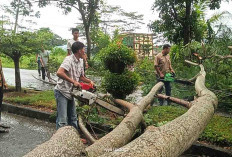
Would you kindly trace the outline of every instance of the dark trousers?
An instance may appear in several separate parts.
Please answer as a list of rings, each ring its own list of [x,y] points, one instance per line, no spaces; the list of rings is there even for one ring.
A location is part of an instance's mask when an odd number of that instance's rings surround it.
[[[41,67],[42,75],[42,79],[45,80],[46,74],[46,69],[43,67]]]
[[[0,123],[1,121],[1,112],[2,108],[3,94],[3,87],[4,86],[0,87]]]
[[[38,65],[38,72],[40,76],[41,73],[41,62],[39,61],[37,61]]]
[[[165,92],[167,96],[171,96],[171,82],[169,81],[161,81],[164,83],[165,91]],[[158,99],[161,106],[162,105],[163,105],[164,100],[160,98]],[[160,93],[163,91],[163,87],[157,92]],[[168,106],[170,104],[169,100],[168,102],[167,100]],[[160,81],[159,79],[158,82]]]

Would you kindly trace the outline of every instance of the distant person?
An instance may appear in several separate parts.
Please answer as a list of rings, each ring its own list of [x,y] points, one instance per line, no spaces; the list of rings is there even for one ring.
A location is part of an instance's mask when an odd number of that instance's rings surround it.
[[[37,53],[36,56],[36,61],[38,65],[38,71],[40,77],[41,75],[41,63],[40,59],[41,59],[40,53]]]
[[[79,29],[75,28],[73,28],[72,31],[73,38],[69,40],[68,39],[67,46],[67,55],[71,55],[72,53],[72,52],[71,48],[73,43],[77,41],[79,41]],[[87,55],[85,53],[83,58],[84,62],[84,68],[87,69],[88,69]]]
[[[161,53],[159,53],[155,56],[154,65],[156,71],[157,79],[158,81],[162,81],[164,84],[165,88],[165,92],[167,96],[171,96],[171,86],[170,81],[164,81],[165,75],[168,73],[172,73],[174,74],[175,72],[172,67],[170,57],[169,55],[170,49],[171,46],[169,44],[165,44],[164,46],[163,44],[163,49]],[[160,105],[163,105],[163,99],[159,99]],[[161,93],[163,89],[162,87],[159,92]],[[169,104],[170,104],[169,100],[168,103]]]
[[[48,70],[49,53],[49,51],[44,49],[43,44],[41,47],[41,51],[39,55],[40,55],[41,68],[42,74],[42,78],[44,81],[46,76],[47,76],[49,80],[50,81],[51,81],[50,72]]]
[[[73,53],[65,58],[63,62],[59,68],[57,72],[58,80],[57,79],[57,84],[54,91],[56,100],[57,107],[56,128],[58,129],[63,126],[70,125],[76,128],[77,129],[78,128],[77,123],[77,117],[75,105],[74,98],[71,94],[72,87],[76,87],[81,88],[80,81],[82,81],[94,85],[94,83],[89,79],[84,76],[83,58],[85,53],[84,44],[78,41],[73,43],[71,48]]]
[[[1,59],[0,57],[0,126],[2,126],[1,117],[2,102],[3,100],[3,90],[4,88],[7,89],[7,85],[5,80],[2,68],[2,64]]]

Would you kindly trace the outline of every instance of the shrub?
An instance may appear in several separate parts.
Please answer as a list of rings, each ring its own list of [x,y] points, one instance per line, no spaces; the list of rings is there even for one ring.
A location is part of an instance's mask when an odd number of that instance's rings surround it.
[[[138,84],[139,80],[139,76],[134,72],[128,71],[123,71],[125,72],[121,74],[113,73],[106,73],[105,77],[104,78],[104,85],[106,89],[106,91],[112,94],[114,98],[119,98],[123,99],[135,89]]]
[[[109,46],[101,50],[99,55],[106,69],[110,70],[110,72],[115,73],[123,73],[124,70],[126,66],[131,65],[136,61],[136,56],[134,51],[121,43],[116,41],[111,43],[110,42]]]

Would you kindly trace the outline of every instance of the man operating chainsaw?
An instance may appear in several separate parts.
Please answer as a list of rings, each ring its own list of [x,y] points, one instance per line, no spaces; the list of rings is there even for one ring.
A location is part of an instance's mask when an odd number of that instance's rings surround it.
[[[59,68],[57,72],[58,79],[57,84],[54,91],[57,105],[56,130],[63,126],[70,125],[76,128],[77,129],[78,128],[77,123],[77,118],[75,104],[73,96],[71,94],[73,87],[81,88],[81,85],[79,81],[82,81],[91,84],[93,87],[94,83],[91,80],[85,77],[84,73],[83,60],[85,48],[84,50],[84,44],[78,41],[73,43],[71,48],[73,53],[65,58],[63,62]]]
[[[164,46],[163,44],[163,49],[161,53],[160,53],[155,56],[154,65],[156,72],[157,80],[160,81],[164,82],[165,90],[167,96],[171,96],[171,86],[170,82],[173,81],[173,76],[174,78],[175,73],[171,65],[171,62],[169,54],[171,46],[169,44],[165,44]],[[164,102],[163,99],[159,99],[160,105],[163,105]],[[160,88],[162,89],[158,92],[162,92],[163,88]],[[168,103],[169,105],[169,100]]]

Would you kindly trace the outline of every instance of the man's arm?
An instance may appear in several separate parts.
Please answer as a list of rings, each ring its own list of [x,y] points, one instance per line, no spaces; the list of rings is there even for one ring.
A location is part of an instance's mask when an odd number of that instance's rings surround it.
[[[66,74],[67,72],[64,68],[60,67],[57,72],[57,76],[71,83],[76,87],[81,87],[80,83],[72,79]]]
[[[85,82],[87,83],[91,83],[90,84],[94,85],[93,81],[92,81],[84,76],[82,76],[81,75],[80,80]]]
[[[155,69],[157,73],[160,77],[160,78],[164,78],[164,74],[161,72],[158,64],[159,62],[159,57],[157,56],[155,56],[154,65]]]
[[[172,67],[171,63],[171,59],[170,62],[170,67],[169,67],[172,73],[176,73],[175,72]]]
[[[159,78],[164,78],[164,74],[160,71],[159,67],[155,65],[155,70],[156,68],[157,74],[161,77]]]

